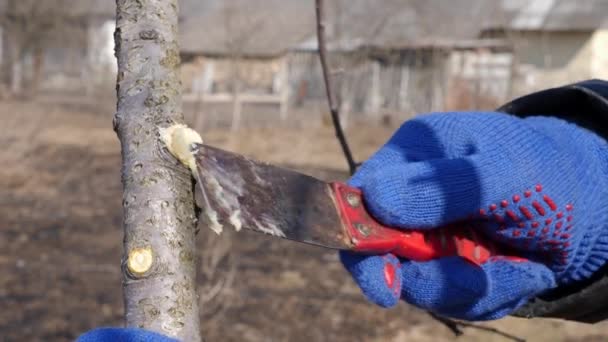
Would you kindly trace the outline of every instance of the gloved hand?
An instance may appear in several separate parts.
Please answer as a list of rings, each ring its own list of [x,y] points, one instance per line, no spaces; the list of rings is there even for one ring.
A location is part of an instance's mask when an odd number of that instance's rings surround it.
[[[89,331],[82,335],[77,340],[77,342],[178,342],[177,340],[151,331],[135,328],[98,328],[93,330]]]
[[[588,277],[608,260],[608,146],[605,141],[589,131],[553,117],[534,117],[523,119],[500,113],[429,113],[406,122],[383,147],[364,163],[348,183],[361,189],[368,209],[377,220],[388,226],[419,229],[433,229],[455,222],[470,225],[488,238],[515,249],[526,260],[495,257],[478,267],[458,257],[448,257],[425,262],[402,261],[392,255],[366,256],[342,252],[340,258],[368,299],[384,307],[394,306],[400,298],[414,305],[447,317],[469,320],[497,319],[510,313],[532,297],[557,286]]]

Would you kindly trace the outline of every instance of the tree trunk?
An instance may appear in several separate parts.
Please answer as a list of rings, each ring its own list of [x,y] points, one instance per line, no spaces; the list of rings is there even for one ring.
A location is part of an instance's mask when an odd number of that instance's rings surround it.
[[[121,142],[123,163],[122,169],[124,224],[125,229],[123,267],[126,326],[145,328],[186,341],[200,341],[199,316],[195,276],[195,232],[196,220],[192,178],[190,172],[169,154],[159,139],[159,129],[174,124],[183,122],[179,74],[178,19],[178,0],[117,0],[116,54],[118,59],[118,74],[117,85],[118,109],[114,119],[114,127]]]
[[[240,62],[239,57],[235,56],[232,59],[232,112],[231,131],[233,132],[237,131],[240,127],[241,118],[242,110],[242,102],[240,96],[241,87],[240,76],[239,64]]]
[[[28,95],[33,96],[37,94],[40,88],[40,84],[42,80],[42,76],[44,67],[44,52],[41,46],[36,46],[33,50],[33,73],[31,82],[28,87],[28,92],[27,90]]]
[[[8,76],[10,73],[6,70],[8,69],[7,64],[8,58],[5,56],[8,52],[7,47],[8,43],[5,35],[6,29],[0,26],[0,93],[1,93],[2,89],[8,82]],[[0,94],[0,98],[3,95]]]
[[[23,79],[23,61],[21,47],[19,41],[13,37],[9,37],[9,50],[10,80],[10,89],[11,93],[15,95],[19,95],[22,91]]]

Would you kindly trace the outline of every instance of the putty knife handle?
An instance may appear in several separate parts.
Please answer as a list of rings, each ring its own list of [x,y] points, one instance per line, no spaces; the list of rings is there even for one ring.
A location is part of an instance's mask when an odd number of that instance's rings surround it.
[[[423,231],[394,228],[385,226],[376,221],[366,210],[360,190],[341,183],[336,182],[331,184],[344,226],[353,246],[352,251],[373,254],[391,253],[403,258],[418,261],[426,261],[442,257],[453,256],[460,256],[479,266],[493,256],[504,256],[508,254],[498,253],[495,244],[479,235],[473,228],[465,225],[448,226],[437,229]]]

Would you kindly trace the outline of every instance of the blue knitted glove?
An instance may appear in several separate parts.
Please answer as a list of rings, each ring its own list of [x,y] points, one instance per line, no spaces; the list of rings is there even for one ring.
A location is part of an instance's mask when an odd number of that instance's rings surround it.
[[[134,328],[99,328],[89,331],[82,335],[77,340],[77,342],[178,342],[177,340],[157,333],[142,329]]]
[[[378,220],[388,226],[421,229],[432,229],[452,223],[468,224],[488,238],[515,249],[524,260],[505,257],[493,257],[479,267],[457,257],[448,257],[425,262],[402,261],[392,255],[364,256],[342,252],[340,258],[368,299],[384,307],[394,306],[400,298],[416,306],[444,316],[468,320],[486,320],[500,318],[510,313],[533,297],[551,288],[588,277],[608,260],[608,146],[605,141],[589,131],[553,117],[534,117],[523,119],[500,113],[468,113],[428,114],[406,122],[383,147],[361,166],[349,183],[362,190],[368,210]]]

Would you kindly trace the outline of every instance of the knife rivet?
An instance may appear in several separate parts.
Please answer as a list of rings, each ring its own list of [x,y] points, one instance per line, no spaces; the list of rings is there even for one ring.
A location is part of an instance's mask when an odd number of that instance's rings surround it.
[[[346,199],[348,203],[351,207],[355,207],[359,206],[360,202],[360,201],[359,197],[352,193],[348,193],[346,196]]]
[[[361,223],[355,223],[354,225],[357,230],[364,236],[366,237],[369,236],[370,232],[370,228],[366,225]]]

